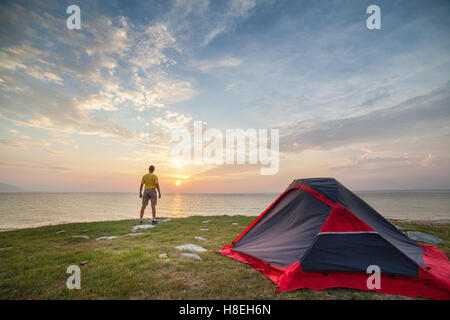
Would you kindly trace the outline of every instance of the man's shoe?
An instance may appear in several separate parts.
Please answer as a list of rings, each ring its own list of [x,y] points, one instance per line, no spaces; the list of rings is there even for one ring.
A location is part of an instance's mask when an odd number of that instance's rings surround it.
[[[152,219],[152,225],[157,224],[157,220],[156,219]]]
[[[143,223],[142,219],[140,219],[139,224],[142,224]]]

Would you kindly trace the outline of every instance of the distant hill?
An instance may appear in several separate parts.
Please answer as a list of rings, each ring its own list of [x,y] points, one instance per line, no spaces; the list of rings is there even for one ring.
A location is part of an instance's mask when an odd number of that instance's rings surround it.
[[[21,191],[21,189],[13,185],[4,183],[0,183],[0,192],[14,192]]]

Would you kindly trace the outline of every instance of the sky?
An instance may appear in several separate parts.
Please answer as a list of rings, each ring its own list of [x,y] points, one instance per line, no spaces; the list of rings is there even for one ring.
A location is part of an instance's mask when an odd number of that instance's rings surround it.
[[[4,1],[0,2],[0,181],[28,191],[91,191],[138,192],[141,177],[151,163],[155,165],[162,192],[281,192],[296,178],[333,177],[353,190],[430,189],[450,189],[450,1],[363,1],[203,0],[107,1]],[[213,128],[225,133],[227,129],[279,129],[279,171],[272,175],[260,175],[261,164],[211,164],[173,161],[171,136],[176,129],[192,130],[194,121],[202,121],[206,128]],[[377,4],[381,11],[381,30],[371,30],[366,27],[367,6]],[[81,29],[68,29],[66,8],[72,4],[79,5],[81,13]]]

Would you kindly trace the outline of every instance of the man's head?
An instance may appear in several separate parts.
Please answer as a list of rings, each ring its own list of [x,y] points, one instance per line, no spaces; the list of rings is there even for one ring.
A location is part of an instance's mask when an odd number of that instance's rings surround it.
[[[152,173],[154,172],[155,168],[153,165],[150,165],[149,168],[149,172]]]

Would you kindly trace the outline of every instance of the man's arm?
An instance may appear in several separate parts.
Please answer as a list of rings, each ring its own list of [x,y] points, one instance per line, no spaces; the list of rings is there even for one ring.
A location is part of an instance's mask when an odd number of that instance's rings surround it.
[[[161,194],[159,184],[157,184],[155,185],[157,190],[159,194],[159,198],[161,198]]]
[[[144,184],[142,182],[140,185],[139,197],[142,198],[142,189]]]

